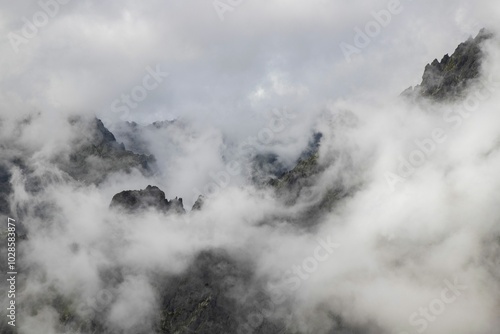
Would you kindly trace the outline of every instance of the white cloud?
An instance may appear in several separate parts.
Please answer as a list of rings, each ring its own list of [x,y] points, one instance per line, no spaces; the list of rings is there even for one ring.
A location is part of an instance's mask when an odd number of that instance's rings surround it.
[[[47,187],[37,194],[26,191],[27,171],[14,170],[14,211],[26,218],[24,222],[30,234],[25,253],[34,273],[27,283],[23,302],[43,299],[48,286],[58,285],[60,292],[81,299],[98,294],[105,284],[101,271],[118,266],[125,268],[122,284],[113,290],[107,316],[110,325],[128,329],[158,310],[148,273],[175,274],[183,271],[201,249],[222,248],[255,264],[259,278],[274,283],[284,279],[283,272],[310,256],[319,238],[330,235],[343,245],[295,291],[289,291],[281,312],[297,315],[292,324],[320,334],[334,322],[330,314],[340,315],[346,324],[359,327],[375,325],[383,333],[416,329],[407,321],[412,313],[440,296],[443,281],[459,275],[469,289],[429,326],[426,333],[493,333],[498,327],[498,233],[498,133],[498,91],[479,103],[477,110],[455,127],[443,120],[442,113],[464,106],[410,105],[395,99],[402,90],[419,82],[425,64],[454,50],[457,44],[487,24],[498,31],[498,5],[490,1],[402,1],[403,11],[362,50],[362,57],[348,64],[338,45],[354,41],[355,30],[373,19],[371,12],[387,8],[388,2],[366,0],[348,4],[340,0],[300,2],[274,1],[245,1],[220,21],[210,1],[171,2],[95,1],[71,2],[15,54],[7,38],[0,41],[0,136],[4,160],[23,156]],[[112,196],[121,190],[143,188],[150,183],[158,184],[170,198],[181,196],[189,207],[203,188],[227,170],[229,161],[243,159],[238,146],[269,128],[276,109],[293,114],[282,131],[275,131],[271,141],[254,145],[259,152],[276,152],[287,166],[292,165],[310,140],[312,132],[320,130],[324,134],[319,160],[326,168],[311,189],[322,194],[337,184],[356,189],[313,228],[302,229],[289,224],[308,203],[287,207],[268,191],[254,189],[238,174],[207,201],[203,211],[184,216],[163,216],[153,212],[127,216],[107,209]],[[110,103],[142,82],[146,67],[158,64],[171,75],[127,116],[141,124],[175,117],[180,120],[167,128],[145,130],[141,138],[156,157],[160,171],[151,179],[135,173],[114,175],[98,187],[69,182],[51,161],[55,154],[68,151],[72,138],[79,134],[67,126],[67,116],[75,114],[99,115],[111,128],[120,116],[110,111]],[[428,138],[436,127],[443,127],[447,138],[395,192],[390,192],[384,174],[398,170],[401,157],[406,158],[417,147],[414,141]],[[36,1],[2,4],[0,35],[23,28],[22,18],[41,10]],[[56,332],[58,318],[50,308],[20,320],[25,333]],[[486,72],[498,79],[498,44],[487,44]]]

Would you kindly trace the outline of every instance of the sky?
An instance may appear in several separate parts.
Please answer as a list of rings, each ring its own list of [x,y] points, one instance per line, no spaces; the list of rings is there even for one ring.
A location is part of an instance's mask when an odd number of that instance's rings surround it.
[[[235,7],[225,7],[216,1],[62,1],[56,5],[47,0],[2,3],[0,31],[2,53],[0,67],[2,94],[20,101],[27,106],[61,113],[75,111],[95,114],[109,122],[116,118],[145,123],[182,117],[188,117],[226,129],[229,133],[243,123],[247,125],[246,132],[251,133],[262,124],[265,114],[274,108],[292,108],[301,113],[314,113],[328,101],[349,96],[365,98],[371,94],[394,96],[409,86],[419,83],[424,65],[436,58],[453,51],[457,44],[495,21],[498,7],[493,1],[401,1],[385,26],[362,48],[359,56],[348,62],[340,46],[343,42],[355,46],[356,28],[365,29],[367,23],[374,20],[373,14],[389,9],[390,1],[358,1],[353,4],[340,1],[319,0],[291,3],[287,1],[234,1]],[[135,86],[141,85],[149,67],[168,74],[157,87],[147,92],[147,97],[127,112],[117,109],[124,104],[112,104],[124,94],[130,95]],[[32,30],[27,22],[35,21],[39,24]]]
[[[290,319],[289,326],[304,332],[327,333],[336,326],[331,314],[340,315],[346,324],[380,333],[490,334],[497,333],[500,294],[498,205],[499,115],[500,49],[497,42],[486,43],[481,81],[467,92],[475,99],[441,105],[429,103],[415,104],[397,98],[405,88],[420,83],[425,64],[454,51],[457,46],[485,26],[498,33],[500,5],[493,1],[409,0],[394,1],[362,0],[350,3],[340,0],[282,1],[95,1],[57,0],[10,2],[0,3],[0,154],[4,160],[23,155],[33,174],[45,182],[41,192],[26,192],[27,174],[18,168],[12,168],[12,212],[22,216],[30,237],[23,254],[28,275],[19,298],[21,305],[39,301],[44,306],[19,321],[23,333],[58,333],[61,328],[55,311],[45,301],[57,285],[57,293],[74,298],[88,310],[88,297],[111,293],[111,300],[105,299],[103,315],[108,327],[131,332],[159,310],[150,272],[168,275],[183,273],[201,250],[218,248],[251,262],[260,287],[270,295],[279,290],[285,301],[276,303],[271,318]],[[292,167],[316,131],[323,134],[318,161],[324,169],[299,196],[298,204],[290,208],[270,190],[255,188],[238,174],[209,199],[203,211],[166,217],[152,211],[128,215],[108,209],[112,195],[126,189],[142,189],[153,182],[166,192],[168,198],[183,197],[188,210],[198,195],[230,169],[232,161],[248,164],[242,149],[250,141],[259,153],[277,153],[285,167]],[[98,116],[119,138],[125,138],[122,121],[132,121],[145,125],[156,121],[177,120],[163,130],[147,130],[142,138],[158,161],[159,173],[151,179],[137,172],[113,174],[101,185],[85,185],[69,180],[53,161],[62,153],[67,153],[77,135],[66,122],[70,115]],[[309,231],[295,226],[293,220],[336,185],[353,191]],[[125,269],[124,282],[107,288],[100,274],[115,265]],[[36,214],[42,206],[46,215]]]

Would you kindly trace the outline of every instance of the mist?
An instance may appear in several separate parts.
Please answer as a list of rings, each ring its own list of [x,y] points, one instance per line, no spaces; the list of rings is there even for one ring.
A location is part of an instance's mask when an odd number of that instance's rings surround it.
[[[212,269],[224,290],[224,299],[236,303],[239,333],[451,333],[495,334],[500,326],[500,230],[498,206],[500,199],[500,112],[500,52],[498,16],[500,6],[492,1],[362,1],[352,5],[335,0],[318,0],[297,4],[276,1],[238,2],[217,8],[217,2],[47,1],[0,4],[0,76],[0,166],[10,175],[2,190],[8,193],[8,206],[1,216],[17,221],[16,327],[9,326],[4,307],[1,328],[17,333],[168,333],[159,327],[174,286],[180,292],[184,277],[207,276],[202,259],[220,256],[224,260]],[[410,99],[400,95],[406,88],[419,84],[426,64],[453,52],[457,46],[485,27],[496,36],[481,44],[483,55],[479,75],[456,100]],[[149,185],[160,187],[168,200],[181,198],[186,213],[161,212],[151,207],[130,213],[110,205],[114,195],[123,191],[144,189]],[[111,148],[120,152],[118,167],[91,157],[82,166],[74,153],[100,147],[93,135],[95,117],[114,135]],[[356,44],[356,34],[382,10],[394,9],[388,23],[362,47]],[[316,171],[285,189],[269,186],[312,158]],[[135,159],[147,162],[150,169],[130,168]],[[47,22],[33,25],[40,11],[47,12]],[[342,43],[359,50],[347,56]],[[188,320],[182,332],[197,332]],[[1,294],[1,305],[9,305],[7,294]],[[74,171],[93,165],[77,178]],[[202,209],[192,207],[202,195]]]

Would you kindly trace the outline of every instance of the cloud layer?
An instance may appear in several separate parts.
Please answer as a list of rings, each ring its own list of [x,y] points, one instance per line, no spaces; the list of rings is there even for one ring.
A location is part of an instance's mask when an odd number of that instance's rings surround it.
[[[217,12],[212,2],[51,1],[53,14],[27,37],[29,26],[49,11],[35,1],[1,5],[0,44],[0,142],[4,161],[22,158],[27,168],[12,167],[12,212],[22,219],[30,238],[23,242],[23,271],[19,301],[24,309],[19,324],[21,333],[60,333],[60,317],[50,305],[60,296],[74,301],[75,313],[85,317],[94,312],[110,330],[151,332],[160,303],[153,282],[158,278],[184,273],[198,253],[207,249],[224,249],[242,263],[251,263],[256,288],[271,296],[272,311],[264,315],[262,321],[282,320],[291,331],[328,333],[348,327],[364,333],[496,333],[500,324],[498,191],[500,74],[498,41],[486,43],[482,80],[469,90],[469,99],[451,104],[413,104],[396,96],[407,87],[419,83],[425,64],[454,50],[457,45],[484,26],[500,33],[497,17],[500,6],[492,1],[401,1],[400,12],[363,47],[356,46],[356,34],[392,2],[367,0],[353,4],[324,0],[293,4],[283,1],[244,1],[223,13]],[[149,178],[137,172],[112,174],[103,184],[88,186],[71,179],[54,164],[54,157],[71,151],[78,136],[66,122],[71,115],[98,116],[128,146],[126,120],[144,124],[176,119],[161,126],[145,127],[135,138],[140,141],[136,148],[157,156],[157,173]],[[322,169],[293,207],[286,204],[270,190],[251,185],[244,172],[231,174],[236,161],[242,169],[248,164],[246,147],[258,153],[276,153],[284,166],[291,169],[315,132],[323,134],[318,160]],[[165,216],[151,210],[131,216],[108,208],[112,195],[126,189],[142,189],[151,182],[161,187],[170,199],[179,195],[190,206],[201,192],[209,195],[202,212]],[[332,188],[348,189],[348,195],[315,221],[296,222]],[[146,78],[154,68],[168,73],[152,87]],[[361,50],[348,61],[340,46],[343,41]],[[34,178],[42,181],[38,191],[28,189]],[[107,274],[120,270],[117,281],[110,280]],[[219,189],[212,193],[208,190],[214,183]]]

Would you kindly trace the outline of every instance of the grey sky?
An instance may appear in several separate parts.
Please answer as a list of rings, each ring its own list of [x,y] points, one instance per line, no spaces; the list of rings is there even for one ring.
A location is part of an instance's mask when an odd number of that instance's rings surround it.
[[[275,107],[293,106],[300,112],[312,112],[328,100],[356,94],[362,97],[366,91],[393,96],[411,84],[418,83],[425,63],[454,49],[459,42],[493,20],[496,8],[492,1],[401,1],[401,13],[393,16],[391,20],[352,63],[347,63],[339,46],[342,42],[354,44],[355,27],[363,28],[372,19],[371,12],[386,9],[390,1],[358,1],[352,4],[341,1],[318,0],[303,2],[279,1],[243,1],[232,10],[224,13],[221,21],[212,1],[72,1],[61,5],[56,14],[40,27],[34,37],[18,45],[19,53],[14,53],[11,31],[22,37],[21,29],[42,9],[37,0],[1,4],[0,49],[1,94],[19,98],[33,107],[61,112],[85,111],[110,120],[116,116],[143,122],[180,117],[192,117],[231,129],[241,123],[247,124],[249,132],[261,124],[258,117]],[[142,82],[147,66],[157,66],[171,75],[127,115],[111,112],[111,103]],[[482,8],[482,14],[473,8]]]

